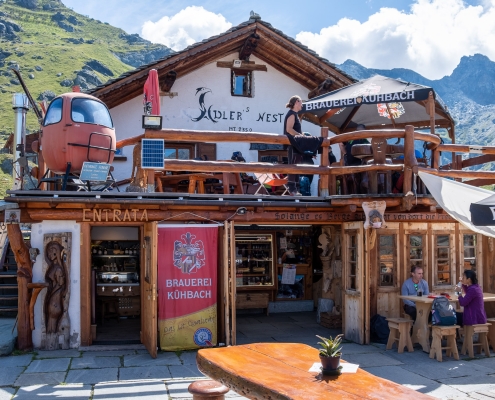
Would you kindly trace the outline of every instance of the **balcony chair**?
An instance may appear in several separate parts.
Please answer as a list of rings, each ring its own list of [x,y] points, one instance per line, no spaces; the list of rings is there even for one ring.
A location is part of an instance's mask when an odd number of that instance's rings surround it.
[[[267,173],[254,173],[255,176],[259,183],[259,186],[254,194],[254,195],[258,195],[261,190],[266,187],[263,185],[278,186],[283,186],[285,190],[282,194],[282,196],[288,194],[288,177],[282,178],[277,174]]]

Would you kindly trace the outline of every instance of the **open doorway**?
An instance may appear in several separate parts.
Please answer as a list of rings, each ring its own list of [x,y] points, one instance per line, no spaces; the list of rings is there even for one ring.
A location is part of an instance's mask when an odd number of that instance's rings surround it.
[[[93,345],[140,344],[141,322],[141,304],[140,243],[138,227],[124,227],[120,226],[108,227],[95,226],[91,228],[91,257],[92,283],[91,300],[92,310],[91,314]]]

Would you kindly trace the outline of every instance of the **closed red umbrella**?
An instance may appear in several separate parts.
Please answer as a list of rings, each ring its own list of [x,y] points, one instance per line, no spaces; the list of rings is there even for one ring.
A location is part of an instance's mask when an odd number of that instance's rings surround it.
[[[144,86],[144,99],[143,97],[144,113],[147,115],[160,115],[160,106],[159,85],[158,74],[156,69],[150,69],[149,74]]]

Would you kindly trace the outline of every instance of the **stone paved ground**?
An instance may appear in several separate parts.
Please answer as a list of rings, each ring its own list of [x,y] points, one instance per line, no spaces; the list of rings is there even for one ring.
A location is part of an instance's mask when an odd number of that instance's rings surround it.
[[[78,350],[38,351],[26,354],[0,357],[0,400],[65,399],[192,399],[186,388],[193,381],[204,378],[197,368],[195,361],[196,352],[160,352],[154,361],[141,346],[130,346],[116,349],[93,346]],[[495,357],[490,358],[480,357],[471,360],[463,355],[458,362],[446,356],[441,364],[416,347],[413,353],[398,354],[396,350],[385,351],[385,346],[378,344],[363,346],[352,343],[345,343],[343,358],[349,362],[357,363],[368,372],[441,399],[495,399]],[[268,316],[259,314],[239,316],[237,322],[238,344],[257,342],[296,342],[316,346],[315,334],[334,335],[339,332],[326,329],[315,322],[315,313],[285,313]],[[227,397],[231,399],[245,399],[230,391]]]

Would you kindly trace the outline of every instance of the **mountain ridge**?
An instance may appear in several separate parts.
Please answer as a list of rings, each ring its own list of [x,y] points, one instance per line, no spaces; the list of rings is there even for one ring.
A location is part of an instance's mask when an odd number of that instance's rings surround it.
[[[358,80],[365,79],[377,74],[393,78],[433,87],[437,93],[442,99],[456,122],[456,143],[461,143],[477,145],[495,145],[495,96],[495,62],[491,61],[488,57],[481,54],[476,54],[472,56],[463,56],[451,75],[435,80],[430,80],[412,70],[403,68],[385,69],[379,69],[367,68],[350,59],[341,64],[335,65]]]

